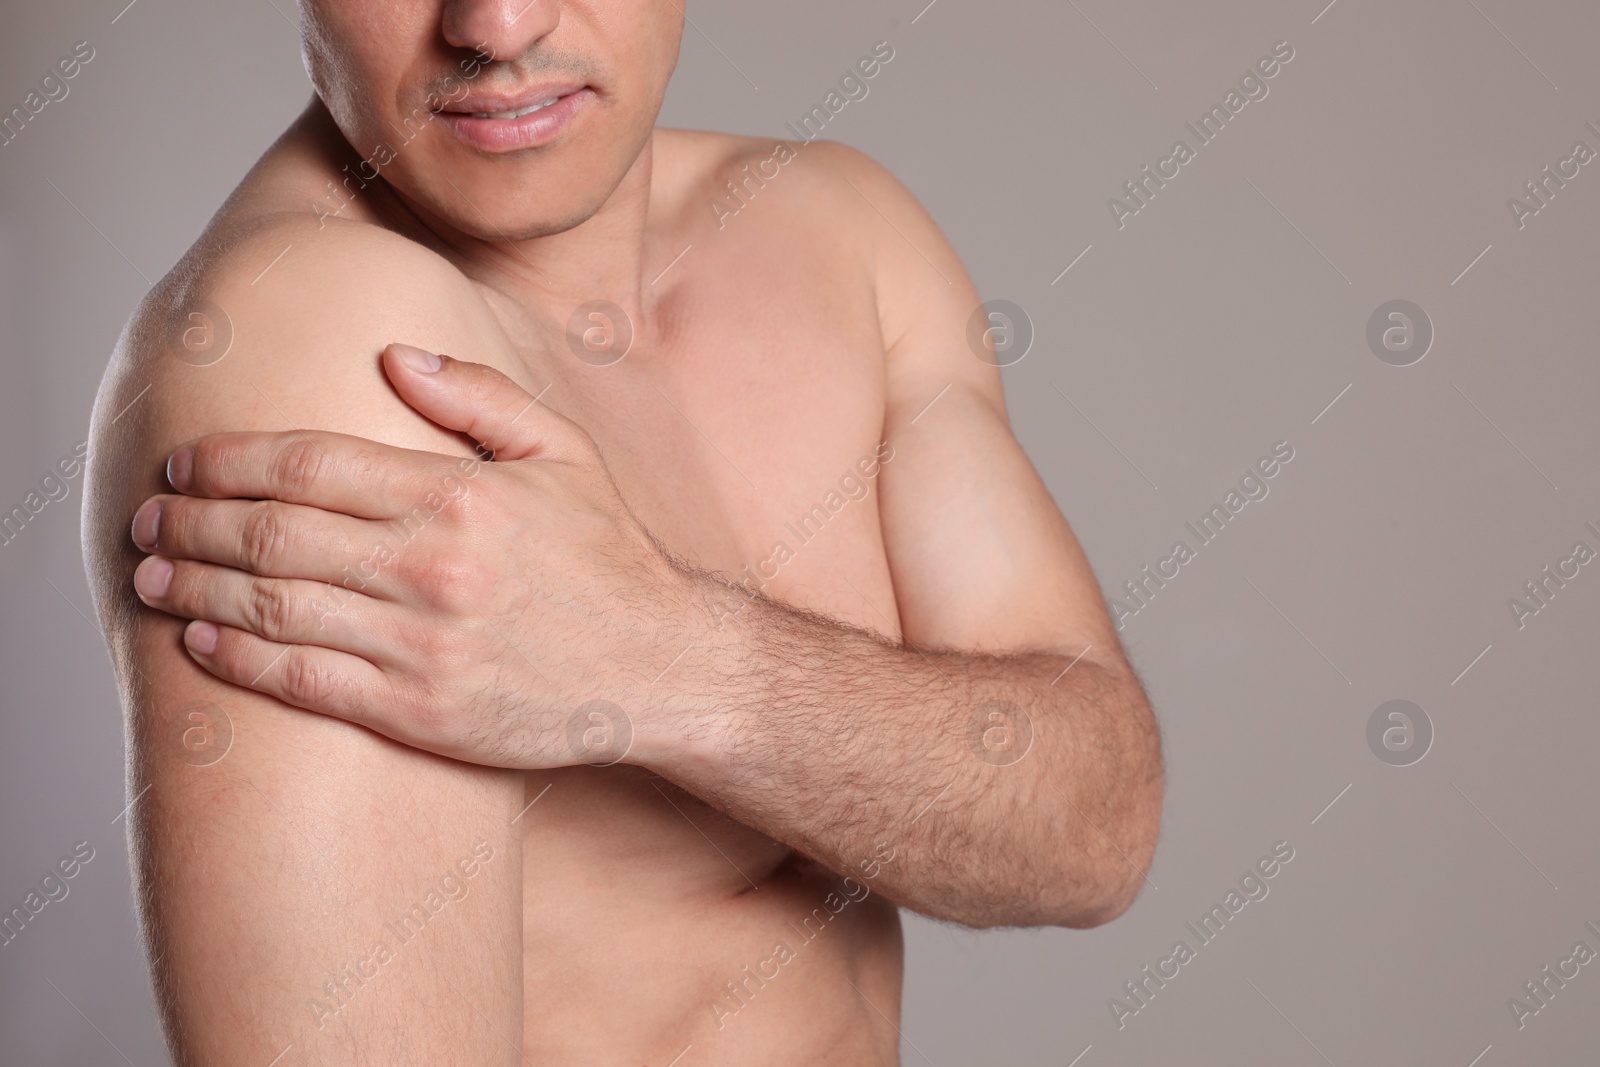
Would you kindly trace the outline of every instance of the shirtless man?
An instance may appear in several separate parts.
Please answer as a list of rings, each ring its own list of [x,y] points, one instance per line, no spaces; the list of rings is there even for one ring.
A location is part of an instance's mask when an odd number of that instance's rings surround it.
[[[1157,839],[1161,778],[1156,727],[1078,544],[1009,430],[998,371],[968,340],[979,298],[947,240],[901,184],[849,148],[654,128],[681,37],[681,8],[658,0],[303,0],[304,54],[317,95],[138,310],[118,347],[94,413],[85,539],[95,592],[125,697],[135,872],[165,1026],[179,1064],[896,1064],[902,963],[898,906],[969,926],[1101,924],[1129,907]],[[719,217],[707,203],[753,173],[767,177],[736,218]]]

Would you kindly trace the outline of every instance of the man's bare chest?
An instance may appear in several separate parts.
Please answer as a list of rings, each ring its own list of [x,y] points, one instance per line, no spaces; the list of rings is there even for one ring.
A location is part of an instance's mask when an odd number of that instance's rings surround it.
[[[668,548],[694,566],[720,572],[752,591],[898,637],[898,621],[879,521],[879,485],[893,462],[893,448],[882,440],[884,393],[882,353],[873,324],[818,320],[802,300],[775,314],[769,295],[741,301],[739,286],[729,286],[722,301],[695,308],[699,313],[666,329],[634,329],[621,356],[599,359],[582,344],[581,330],[606,322],[591,316],[553,338],[547,327],[536,335],[523,315],[501,317],[523,357],[530,381],[545,404],[581,425],[597,443],[623,496],[638,518]]]

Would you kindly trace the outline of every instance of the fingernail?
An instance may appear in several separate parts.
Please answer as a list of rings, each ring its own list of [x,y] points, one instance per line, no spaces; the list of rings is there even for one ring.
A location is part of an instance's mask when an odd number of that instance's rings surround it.
[[[156,547],[162,511],[160,502],[152,500],[142,505],[133,518],[132,527],[132,538],[139,547],[148,551]]]
[[[438,355],[413,346],[393,342],[390,347],[407,367],[420,373],[436,373],[441,369],[442,361]]]
[[[192,485],[194,451],[193,447],[185,447],[171,454],[167,464],[166,474],[170,485],[179,492],[188,492]]]
[[[145,559],[136,569],[134,576],[134,584],[137,592],[146,599],[158,599],[165,596],[170,586],[174,571],[174,566],[171,561],[161,557],[152,556]]]
[[[219,630],[214,624],[201,620],[195,620],[189,624],[185,631],[184,637],[187,648],[201,655],[209,655],[215,652]]]

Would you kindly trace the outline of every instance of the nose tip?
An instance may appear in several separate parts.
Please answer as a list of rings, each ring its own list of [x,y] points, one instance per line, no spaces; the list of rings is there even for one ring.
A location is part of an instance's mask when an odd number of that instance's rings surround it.
[[[551,32],[560,20],[559,0],[452,0],[446,5],[442,26],[443,37],[453,46],[474,50],[481,56],[498,61],[514,59],[534,43]]]

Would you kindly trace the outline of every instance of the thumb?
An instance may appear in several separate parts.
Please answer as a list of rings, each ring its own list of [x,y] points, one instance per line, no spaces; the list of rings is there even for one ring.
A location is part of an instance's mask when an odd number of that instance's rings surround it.
[[[536,398],[499,371],[488,366],[434,354],[407,344],[392,343],[383,351],[382,362],[387,375],[402,398],[419,413],[440,426],[467,434],[493,453],[499,462],[550,454],[567,432],[566,419],[538,402]]]

